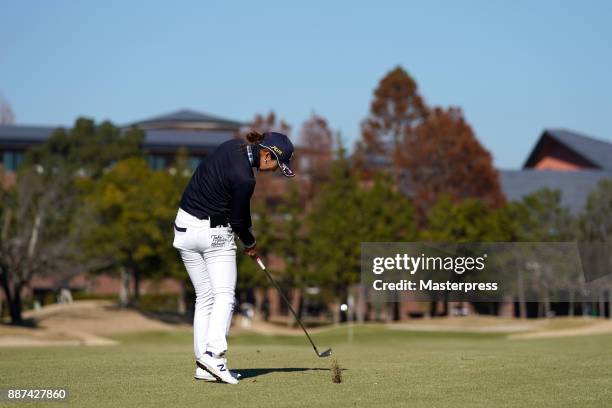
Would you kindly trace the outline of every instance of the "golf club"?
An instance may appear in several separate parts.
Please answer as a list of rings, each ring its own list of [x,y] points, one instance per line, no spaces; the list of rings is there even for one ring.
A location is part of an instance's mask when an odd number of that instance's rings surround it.
[[[318,357],[329,357],[332,353],[332,349],[330,348],[322,352],[319,352],[313,341],[310,336],[305,327],[292,307],[289,301],[286,297],[282,291],[280,287],[267,270],[265,265],[259,256],[257,256],[256,260],[261,269],[264,271],[268,278],[274,285],[281,296],[306,335]]]

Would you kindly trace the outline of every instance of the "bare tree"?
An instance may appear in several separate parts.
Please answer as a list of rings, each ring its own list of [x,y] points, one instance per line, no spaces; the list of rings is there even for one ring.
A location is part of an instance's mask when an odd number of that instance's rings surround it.
[[[248,125],[245,129],[245,133],[251,130],[255,130],[261,132],[278,132],[283,133],[289,136],[291,130],[291,126],[286,122],[282,119],[279,119],[274,111],[271,110],[267,115],[263,114],[256,114],[254,118]]]
[[[426,214],[428,209],[436,202],[441,195],[447,195],[454,201],[458,202],[470,197],[477,198],[492,208],[498,208],[503,204],[504,198],[491,154],[481,145],[459,108],[444,109],[437,107],[431,110],[427,118],[413,130],[410,138],[406,138],[397,148],[396,159],[400,167],[408,171],[414,190],[415,203],[421,215]]]
[[[374,92],[374,97],[371,103],[369,116],[362,122],[362,140],[368,151],[392,155],[399,145],[410,138],[415,127],[426,118],[429,110],[423,98],[418,91],[417,83],[402,66],[397,66],[382,78]]]
[[[280,172],[268,173],[270,172],[257,172],[257,180],[258,188],[255,189],[253,200],[254,203],[265,203],[278,201],[278,192],[285,190],[284,186],[287,182],[286,178],[281,176]],[[254,130],[262,133],[271,132],[279,132],[291,137],[291,126],[285,121],[279,117],[272,109],[268,114],[256,114],[253,120],[248,123],[242,130],[241,136],[244,137],[247,132]]]
[[[294,164],[302,176],[308,176],[303,178],[306,182],[304,188],[309,199],[313,198],[320,188],[329,178],[329,173],[333,157],[333,134],[326,119],[312,112],[311,117],[303,123],[300,132],[299,141],[298,162]]]
[[[75,193],[70,186],[70,178],[57,175],[50,177],[44,174],[41,167],[36,168],[30,167],[21,172],[14,187],[0,191],[2,197],[0,211],[2,223],[0,237],[0,282],[8,304],[12,324],[23,324],[22,311],[22,292],[30,283],[34,276],[54,276],[58,282],[67,280],[79,272],[93,268],[100,260],[84,259],[79,245],[87,229],[86,223],[81,221],[77,210]]]

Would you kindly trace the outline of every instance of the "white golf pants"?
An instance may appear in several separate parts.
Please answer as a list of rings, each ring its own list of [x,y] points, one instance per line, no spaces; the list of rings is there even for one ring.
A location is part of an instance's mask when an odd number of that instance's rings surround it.
[[[207,351],[217,354],[223,354],[227,349],[227,341],[226,337],[229,332],[233,310],[237,273],[236,260],[236,245],[231,227],[220,227],[210,228],[210,220],[200,220],[179,208],[175,222],[173,246],[178,249],[186,269],[193,284],[196,296],[194,320],[193,324],[194,334],[194,352],[197,360]]]

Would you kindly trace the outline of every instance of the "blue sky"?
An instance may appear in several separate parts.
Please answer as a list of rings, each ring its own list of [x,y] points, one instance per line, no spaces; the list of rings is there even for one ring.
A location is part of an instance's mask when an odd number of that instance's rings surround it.
[[[519,168],[544,127],[564,127],[612,141],[612,1],[373,1],[369,2],[317,1],[288,2],[120,1],[89,2],[71,1],[3,1],[0,5],[0,91],[12,105],[19,124],[69,125],[80,115],[123,123],[182,108],[190,108],[240,120],[250,120],[255,114],[273,109],[294,127],[294,138],[302,122],[314,111],[327,118],[334,129],[341,131],[346,141],[351,144],[359,134],[360,121],[367,115],[373,90],[381,77],[396,65],[402,65],[416,80],[429,105],[461,106],[482,144],[493,153],[497,167]]]

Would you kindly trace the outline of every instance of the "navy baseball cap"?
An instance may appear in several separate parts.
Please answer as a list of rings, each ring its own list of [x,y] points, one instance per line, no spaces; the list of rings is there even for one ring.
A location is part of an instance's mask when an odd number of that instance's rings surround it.
[[[273,153],[281,169],[284,176],[289,177],[294,177],[295,173],[290,169],[289,165],[293,155],[294,149],[293,144],[286,135],[276,132],[265,132],[263,140],[258,144],[262,147],[267,149]]]

